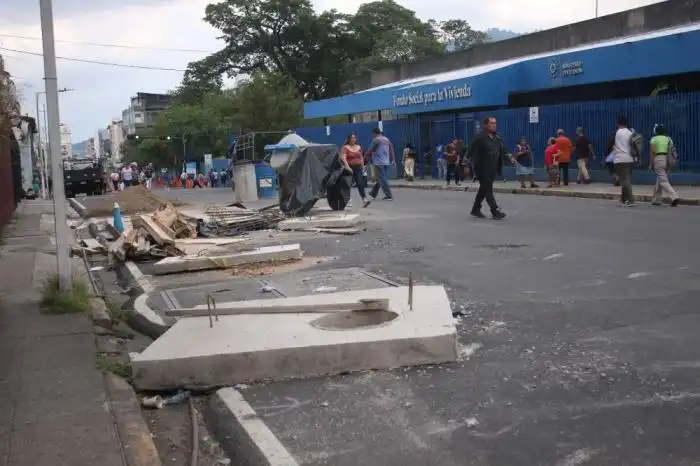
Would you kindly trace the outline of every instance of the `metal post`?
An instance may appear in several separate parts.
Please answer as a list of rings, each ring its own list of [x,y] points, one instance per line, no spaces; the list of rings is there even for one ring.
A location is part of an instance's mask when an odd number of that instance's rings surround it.
[[[598,18],[599,14],[599,0],[595,0],[595,18]]]
[[[52,173],[56,244],[57,250],[57,262],[60,290],[65,291],[70,290],[71,280],[71,267],[68,240],[69,231],[66,220],[66,204],[62,166],[60,131],[60,119],[59,110],[54,30],[52,4],[52,0],[39,0],[43,48],[44,74],[46,95],[49,143],[51,150],[51,163]]]
[[[183,166],[187,167],[186,166],[186,141],[185,134],[182,134],[181,141],[182,139],[183,153]]]
[[[37,145],[38,149],[37,154],[41,164],[40,174],[41,180],[42,199],[47,199],[47,182],[45,174],[46,166],[45,159],[43,155],[43,150],[41,142],[41,117],[39,109],[39,97],[42,92],[36,92],[36,117],[37,137],[38,143]]]
[[[43,155],[44,172],[44,176],[46,180],[47,186],[47,198],[52,198],[52,186],[49,186],[49,171],[50,169],[49,162],[51,158],[50,155],[50,151],[48,135],[48,126],[46,106],[43,106],[41,111],[43,116],[45,133],[44,138],[44,143],[45,145]]]

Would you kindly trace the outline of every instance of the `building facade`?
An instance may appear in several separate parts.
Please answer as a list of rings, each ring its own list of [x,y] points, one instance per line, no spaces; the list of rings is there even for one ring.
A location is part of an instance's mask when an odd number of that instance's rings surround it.
[[[73,158],[72,139],[70,130],[68,126],[64,124],[60,124],[60,132],[61,154],[62,158]]]
[[[122,112],[122,124],[125,135],[131,135],[140,130],[151,127],[155,124],[157,116],[165,110],[172,101],[172,97],[167,94],[137,93],[136,97],[131,97],[130,106]]]
[[[112,160],[116,163],[120,163],[122,156],[122,146],[125,140],[123,126],[123,120],[114,120],[107,126],[107,138],[109,141],[111,149]]]
[[[700,134],[696,131],[700,101],[700,55],[694,52],[700,40],[700,22],[551,52],[498,61],[482,65],[398,81],[332,99],[305,103],[304,118],[315,119],[346,115],[349,121],[355,121],[354,115],[371,112],[376,115],[374,122],[323,128],[324,135],[314,129],[299,129],[299,134],[315,142],[341,141],[349,131],[367,135],[362,143],[368,144],[371,127],[380,126],[399,146],[411,142],[423,154],[456,137],[467,141],[478,131],[484,115],[494,115],[499,121],[499,131],[509,146],[513,147],[519,137],[526,136],[534,150],[536,163],[541,164],[547,138],[561,128],[573,138],[577,127],[584,127],[595,144],[597,153],[602,154],[608,136],[614,129],[617,115],[627,116],[632,126],[649,140],[655,123],[665,124],[680,152],[679,168],[687,173],[700,172]],[[434,175],[433,158],[427,161],[426,171]],[[393,120],[386,122],[388,110]]]

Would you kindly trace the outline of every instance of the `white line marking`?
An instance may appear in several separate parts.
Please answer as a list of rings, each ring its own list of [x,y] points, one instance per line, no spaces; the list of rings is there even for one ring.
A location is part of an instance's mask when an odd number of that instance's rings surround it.
[[[258,416],[256,412],[244,398],[241,393],[232,388],[223,388],[218,391],[216,395],[220,398],[233,415],[240,426],[245,432],[251,441],[264,457],[266,466],[300,466],[297,462],[264,422]],[[239,442],[244,439],[238,439]]]
[[[638,273],[633,273],[629,274],[627,278],[630,279],[635,279],[648,276],[652,274],[651,273],[645,272],[636,272]]]
[[[542,259],[544,261],[550,261],[558,258],[563,256],[563,253],[558,253],[550,255]]]

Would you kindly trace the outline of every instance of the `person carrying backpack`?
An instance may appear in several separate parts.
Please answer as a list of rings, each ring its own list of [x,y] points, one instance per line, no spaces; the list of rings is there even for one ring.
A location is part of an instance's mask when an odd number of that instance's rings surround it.
[[[656,182],[651,203],[656,206],[661,205],[661,200],[664,192],[671,198],[671,206],[676,207],[679,202],[679,196],[672,186],[669,179],[668,169],[674,167],[677,163],[677,153],[672,140],[668,137],[664,126],[659,124],[654,127],[654,136],[650,141],[650,160],[649,169],[656,173]]]

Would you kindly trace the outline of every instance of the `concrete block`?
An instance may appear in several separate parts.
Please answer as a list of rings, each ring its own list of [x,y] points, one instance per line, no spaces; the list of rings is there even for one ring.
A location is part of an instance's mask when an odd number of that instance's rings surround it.
[[[295,259],[299,259],[303,256],[300,244],[291,244],[287,245],[271,246],[262,247],[247,251],[230,254],[210,256],[192,256],[170,257],[161,260],[153,265],[153,272],[157,275],[203,270],[225,268],[248,264],[252,264],[273,261],[283,261]]]
[[[317,314],[251,315],[220,316],[211,328],[209,317],[194,317],[180,320],[131,362],[138,389],[164,390],[178,388],[204,388],[267,380],[329,375],[343,372],[449,362],[457,360],[456,331],[447,294],[443,286],[415,286],[413,311],[408,308],[408,287],[397,287],[262,300],[216,304],[228,308],[238,306],[327,304],[364,299],[390,299],[389,312],[383,313],[381,321],[360,313],[355,317],[352,312]]]
[[[320,215],[303,218],[294,218],[282,221],[278,225],[278,229],[287,231],[294,230],[326,229],[335,228],[352,228],[360,223],[360,214],[329,213]]]

